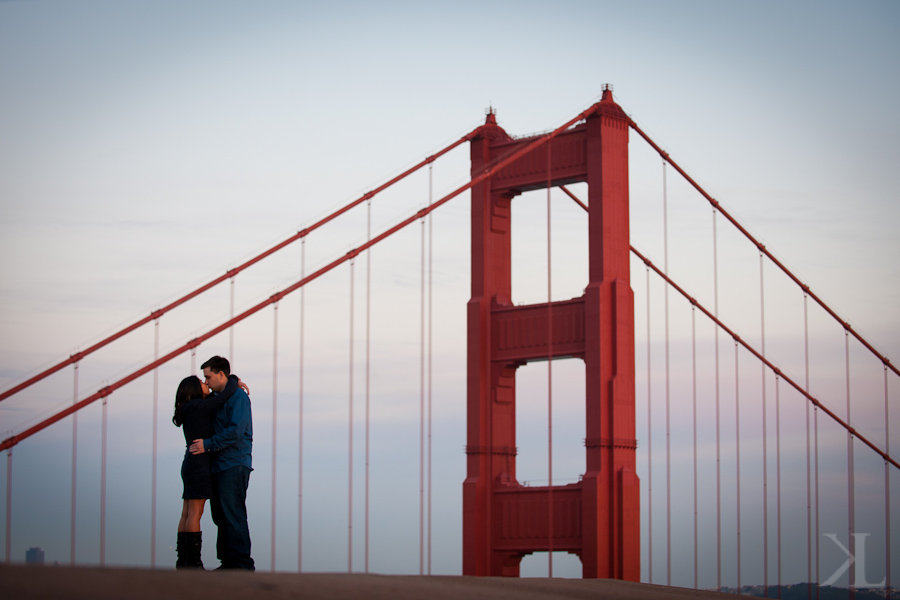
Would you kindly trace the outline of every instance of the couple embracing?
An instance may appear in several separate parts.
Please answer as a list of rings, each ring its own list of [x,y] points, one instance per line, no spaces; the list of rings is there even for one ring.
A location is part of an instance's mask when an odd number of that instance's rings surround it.
[[[201,365],[205,382],[193,375],[184,379],[177,388],[173,424],[183,427],[187,447],[182,466],[182,477],[184,485],[183,508],[178,530],[176,568],[203,568],[201,557],[202,536],[200,522],[206,500],[210,501],[211,516],[218,529],[217,556],[221,563],[220,569],[235,569],[256,570],[250,554],[251,546],[246,507],[246,496],[251,470],[252,420],[249,390],[236,375],[231,375],[228,359],[215,355]]]

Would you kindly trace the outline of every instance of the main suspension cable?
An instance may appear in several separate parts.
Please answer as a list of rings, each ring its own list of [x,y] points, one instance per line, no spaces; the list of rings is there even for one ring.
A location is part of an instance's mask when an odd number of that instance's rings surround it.
[[[228,279],[232,279],[232,318],[233,316],[233,278],[240,272],[297,241],[303,239],[310,233],[371,198],[444,155],[458,146],[476,136],[482,127],[478,127],[436,153],[430,156],[373,190],[366,193],[308,227],[303,229],[280,243],[266,250],[200,287],[157,310],[153,311],[149,315],[122,329],[82,351],[75,354],[0,394],[0,402],[38,382],[69,365],[100,349],[214,287]],[[230,341],[233,364],[233,335]]]
[[[547,143],[576,123],[593,114],[596,110],[595,104],[554,130],[535,139],[474,176],[465,184],[459,187],[428,207],[421,210],[358,247],[353,249],[314,272],[216,327],[201,335],[192,339],[160,358],[103,388],[94,394],[63,410],[20,433],[9,437],[0,443],[0,451],[6,450],[60,420],[120,388],[187,351],[195,348],[206,340],[226,330],[273,303],[301,288],[307,284],[399,231],[490,177],[496,172]]]
[[[752,354],[756,359],[760,361],[808,400],[816,409],[820,409],[824,412],[834,421],[854,436],[858,440],[865,444],[896,468],[900,469],[900,463],[866,437],[854,429],[850,424],[835,413],[784,373],[776,366],[726,325],[714,314],[707,309],[670,278],[666,274],[635,248],[631,246],[630,251],[641,260],[668,284],[692,304],[697,306],[706,316],[716,324],[718,328],[725,332]],[[580,204],[585,210],[589,209],[579,201]],[[0,450],[4,449],[4,445],[0,445]],[[847,330],[848,335],[853,332]],[[571,196],[571,192],[566,192]],[[808,294],[808,290],[803,291]]]
[[[895,366],[861,335],[852,328],[850,324],[839,317],[836,313],[790,270],[766,249],[765,245],[760,242],[747,230],[711,196],[698,184],[676,163],[645,133],[640,129],[634,121],[630,121],[629,125],[658,153],[670,164],[715,208],[720,212],[754,245],[777,266],[796,284],[818,303],[830,316],[840,323],[847,332],[851,334],[881,361],[896,374],[900,377],[900,370]]]
[[[672,287],[698,308],[720,328],[746,349],[757,359],[765,363],[767,367],[797,391],[816,407],[826,413],[829,417],[857,439],[865,444],[895,467],[900,469],[900,463],[859,432],[852,428],[850,424],[840,417],[799,385],[759,352],[705,308],[695,299],[668,277],[648,259],[632,246],[630,251],[652,269]]]

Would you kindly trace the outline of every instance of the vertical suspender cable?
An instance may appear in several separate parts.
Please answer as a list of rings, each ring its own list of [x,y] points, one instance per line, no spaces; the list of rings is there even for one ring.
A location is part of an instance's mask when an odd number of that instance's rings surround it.
[[[697,428],[697,379],[696,356],[696,305],[692,305],[692,395],[693,417],[693,497],[694,509],[693,514],[694,536],[694,588],[698,589],[698,463]]]
[[[740,593],[741,587],[741,489],[740,468],[741,464],[740,455],[740,421],[739,398],[739,346],[736,339],[734,343],[735,351],[735,399],[736,421],[736,519],[737,545],[737,587]]]
[[[158,386],[159,374],[158,368],[153,371],[153,414],[152,437],[152,473],[151,496],[151,568],[155,568],[156,562],[156,527],[157,505],[157,458],[158,436]],[[159,319],[154,319],[154,362],[159,358]]]
[[[77,433],[78,411],[72,414],[73,419],[72,428],[72,449],[71,514],[70,553],[70,565],[75,566],[76,546],[76,509],[77,487]],[[79,362],[75,362],[73,372],[73,404],[78,403],[78,388]]]
[[[820,543],[819,539],[820,525],[819,486],[819,474],[818,413],[818,404],[814,408],[814,447],[815,469],[815,529],[816,549],[815,553],[816,559],[816,575],[815,579],[816,585],[816,598],[819,599],[820,584]]]
[[[298,573],[302,571],[303,492],[303,456],[304,434],[304,358],[305,318],[305,286],[300,288],[300,315],[299,348],[299,385],[298,462],[298,536],[297,567]],[[305,236],[301,241],[301,279],[305,277]]]
[[[234,319],[235,299],[235,278],[233,275],[230,279],[230,319]],[[233,365],[234,363],[234,326],[229,329],[229,359]],[[305,238],[303,240],[305,243]]]
[[[767,449],[767,422],[766,369],[766,364],[761,362],[761,390],[762,412],[762,463],[763,485],[762,493],[763,523],[763,575],[765,595],[768,597],[768,496],[767,488],[768,478]],[[761,335],[761,355],[765,358],[765,306],[764,283],[764,256],[761,250],[759,254],[760,276],[760,313]]]
[[[277,462],[277,380],[278,358],[278,310],[279,302],[274,302],[273,307],[273,370],[272,393],[272,473],[271,506],[271,572],[276,571],[276,518]]]
[[[854,466],[853,443],[853,435],[849,429],[847,433],[848,471],[848,538],[851,556],[855,556],[855,541],[854,530],[855,526],[854,487]],[[850,369],[849,346],[849,331],[845,328],[846,385],[847,424],[852,428],[850,394]],[[856,574],[855,561],[851,561],[849,577],[850,598],[854,596],[853,590],[856,583]]]
[[[651,411],[652,407],[651,398],[651,346],[650,323],[651,319],[650,296],[650,269],[647,265],[646,270],[647,338],[647,439],[648,449],[647,453],[648,461],[648,485],[647,489],[648,497],[648,583],[653,583],[653,543],[652,496],[652,438],[652,424]]]
[[[818,404],[813,407],[813,419],[814,437],[813,441],[814,451],[814,492],[815,532],[812,536],[815,540],[815,582],[816,598],[819,599],[820,581],[820,551],[819,532],[820,528],[819,513],[819,476],[818,435]],[[810,379],[809,372],[808,293],[804,290],[804,333],[805,355],[805,392],[809,392]]]
[[[370,338],[371,294],[371,247],[366,253],[366,331],[365,362],[365,418],[366,422],[365,441],[365,513],[364,566],[365,572],[369,573],[369,530],[370,526],[369,515],[370,462]],[[367,201],[367,242],[371,240],[371,197]]]
[[[349,267],[350,279],[349,318],[349,385],[348,402],[349,406],[348,447],[348,573],[352,573],[353,543],[353,427],[353,370],[354,362],[353,358],[354,334],[354,269],[355,259],[351,259]]]
[[[6,493],[6,518],[5,527],[6,531],[5,548],[5,563],[11,564],[11,509],[12,495],[11,491],[12,483],[12,472],[13,464],[12,459],[13,451],[13,447],[7,448],[7,470]]]
[[[716,562],[717,582],[716,589],[721,591],[721,467],[721,450],[720,439],[721,435],[720,420],[720,365],[719,342],[719,326],[714,329],[715,337],[715,388],[716,406],[715,410],[716,432],[716,541],[717,555]],[[713,248],[714,314],[718,319],[718,269],[717,246],[717,211],[714,206],[712,213]]]
[[[807,497],[807,581],[811,584],[813,580],[812,575],[812,541],[813,537],[812,530],[812,482],[811,459],[810,410],[810,402],[805,402],[806,416],[806,453],[807,475],[806,487]],[[804,344],[805,366],[805,391],[809,393],[809,353],[808,330],[808,295],[804,292]],[[812,586],[807,584],[807,599],[811,600],[812,594]]]
[[[815,475],[814,479],[815,491],[815,512],[816,566],[815,565],[816,574],[815,578],[816,584],[816,598],[819,599],[820,581],[820,545],[819,540],[820,522],[819,499],[819,471],[818,440],[818,407],[814,407],[814,441]]]
[[[105,566],[106,523],[106,495],[107,463],[108,396],[103,398],[102,407],[101,453],[100,512],[100,531],[99,562],[100,566]]]
[[[428,546],[428,564],[427,571],[428,575],[432,575],[432,444],[432,376],[433,320],[433,215],[429,211],[428,218],[428,322],[428,362],[427,373],[428,387],[427,391],[428,403],[428,464],[427,468],[428,474],[428,524],[427,528]],[[429,207],[432,203],[433,177],[433,164],[429,164]]]
[[[191,363],[190,372],[193,374],[197,373],[196,372],[196,347],[192,348],[191,349],[190,359]]]
[[[885,542],[886,570],[886,589],[891,591],[891,531],[890,498],[890,478],[889,465],[887,459],[885,459],[885,526],[886,538]],[[888,392],[888,375],[887,364],[884,364],[885,415],[885,454],[889,454],[889,433],[890,429],[889,425]]]
[[[547,328],[548,364],[548,551],[548,577],[553,578],[554,520],[553,499],[553,439],[552,416],[552,371],[553,349],[552,293],[551,214],[551,179],[552,175],[551,168],[551,143],[547,143],[547,291],[548,321]]]
[[[781,473],[780,450],[781,446],[780,427],[780,397],[779,388],[780,376],[776,375],[775,383],[776,413],[776,481],[777,513],[777,555],[778,597],[782,598],[782,564],[781,543],[782,539],[781,532]]]
[[[670,426],[670,351],[669,328],[669,287],[667,284],[664,288],[665,357],[665,395],[666,417],[666,575],[667,585],[671,586],[671,449]],[[668,276],[668,232],[666,174],[666,160],[662,161],[663,189],[663,213],[664,273]]]
[[[420,485],[419,496],[419,574],[424,575],[424,499],[425,477],[424,471],[425,457],[425,287],[425,272],[426,222],[424,216],[421,220],[420,292],[420,458],[420,467],[419,480]]]

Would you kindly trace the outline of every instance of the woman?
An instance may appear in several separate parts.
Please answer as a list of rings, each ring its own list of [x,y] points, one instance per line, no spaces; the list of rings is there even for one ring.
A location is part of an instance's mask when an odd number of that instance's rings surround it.
[[[211,455],[207,453],[194,455],[186,450],[182,466],[182,476],[184,487],[182,513],[178,527],[176,568],[203,568],[201,557],[202,537],[200,522],[206,501],[212,494],[210,470]],[[177,426],[182,426],[187,447],[194,439],[209,438],[214,435],[214,420],[216,411],[223,406],[239,386],[250,392],[237,376],[231,375],[225,389],[221,393],[211,396],[208,386],[197,377],[192,375],[181,381],[176,392],[175,409],[172,421]]]

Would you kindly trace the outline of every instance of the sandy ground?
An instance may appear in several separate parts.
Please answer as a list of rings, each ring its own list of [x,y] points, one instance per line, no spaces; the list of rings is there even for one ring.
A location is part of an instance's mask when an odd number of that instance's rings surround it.
[[[312,599],[435,600],[454,599],[477,600],[533,600],[602,598],[611,600],[628,599],[734,598],[729,594],[609,580],[530,579],[482,578],[443,576],[424,577],[412,576],[316,573],[312,574],[178,571],[118,568],[5,566],[0,566],[0,596],[3,600],[72,599],[106,600],[180,598],[220,600],[251,600]]]

